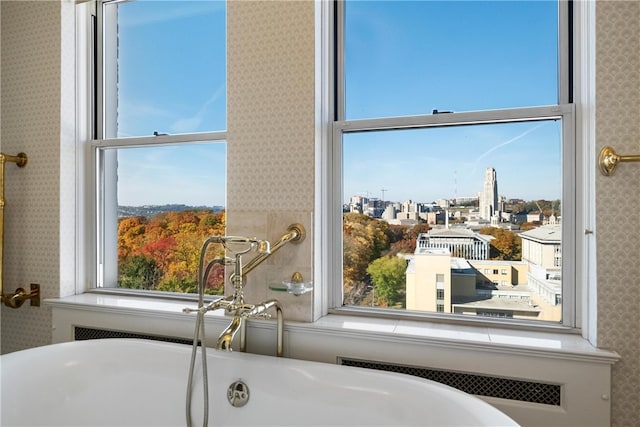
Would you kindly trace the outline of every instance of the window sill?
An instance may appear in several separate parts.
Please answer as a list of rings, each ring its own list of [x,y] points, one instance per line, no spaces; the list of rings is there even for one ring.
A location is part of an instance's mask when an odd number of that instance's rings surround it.
[[[413,320],[401,320],[338,314],[330,314],[312,323],[287,321],[284,329],[290,333],[330,335],[362,340],[385,341],[396,345],[417,343],[434,347],[453,349],[479,350],[510,355],[519,355],[606,364],[613,365],[619,358],[619,354],[592,346],[588,341],[579,335],[548,331],[531,331],[491,326],[463,325]],[[46,299],[45,304],[55,309],[90,311],[94,313],[101,313],[121,315],[125,314],[150,319],[179,320],[191,320],[183,312],[183,308],[197,305],[195,301],[176,300],[139,296],[113,294],[97,291],[56,299]],[[208,322],[225,324],[228,320],[221,309],[207,314]],[[265,328],[276,327],[270,323],[258,321]]]

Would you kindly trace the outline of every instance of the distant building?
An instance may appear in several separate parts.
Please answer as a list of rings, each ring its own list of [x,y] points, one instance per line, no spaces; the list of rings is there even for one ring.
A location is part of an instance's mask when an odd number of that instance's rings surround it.
[[[437,201],[436,199],[436,204],[442,208],[449,208],[451,203],[450,204],[450,200],[446,199],[438,199]]]
[[[348,212],[359,213],[363,213],[363,207],[367,202],[368,204],[368,198],[360,196],[351,196],[349,203],[349,207]]]
[[[373,218],[380,218],[384,211],[384,202],[377,198],[371,198],[360,196],[352,196],[349,202],[348,209],[342,209],[347,212],[358,213],[364,214]]]
[[[482,219],[490,221],[493,216],[499,212],[499,204],[497,181],[497,176],[494,168],[490,167],[486,169],[484,183],[482,192],[480,194],[480,215]]]
[[[362,213],[372,218],[381,218],[384,211],[384,202],[377,198],[369,198],[363,206]]]
[[[532,294],[524,285],[522,290],[517,286],[527,275],[527,267],[525,263],[514,261],[468,261],[463,258],[453,257],[448,249],[443,248],[437,249],[418,248],[410,258],[406,273],[406,306],[408,310],[463,314],[480,316],[528,319],[539,319],[542,309],[532,304]],[[491,284],[504,280],[507,285],[484,286],[478,285],[488,278]]]
[[[390,203],[386,207],[382,215],[382,219],[390,223],[392,221],[396,219],[397,211],[395,205]]]
[[[426,233],[422,233],[418,236],[417,243],[417,248],[430,249],[446,249],[455,256],[473,260],[484,260],[488,259],[490,251],[490,242],[493,238],[492,236],[479,234],[465,228],[446,228],[444,229],[433,229]]]
[[[552,319],[560,320],[562,299],[561,272],[562,268],[562,248],[561,244],[562,230],[561,225],[546,225],[519,234],[522,240],[522,260],[529,265],[528,284],[544,302],[554,308],[555,312]]]

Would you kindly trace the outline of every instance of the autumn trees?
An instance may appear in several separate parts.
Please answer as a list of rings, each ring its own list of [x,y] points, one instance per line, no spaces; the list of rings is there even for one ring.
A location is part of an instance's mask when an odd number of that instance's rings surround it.
[[[396,255],[414,253],[418,234],[427,232],[431,228],[424,222],[413,226],[391,225],[384,221],[356,213],[345,213],[343,221],[343,259],[344,305],[361,305],[400,308],[405,307],[405,275],[407,263],[404,257]],[[521,260],[521,241],[517,234],[505,229],[493,227],[484,227],[479,233],[493,236],[490,245],[490,260]]]
[[[480,234],[493,236],[494,238],[490,243],[490,252],[489,259],[494,260],[521,260],[522,248],[521,238],[511,231],[502,228],[490,227],[486,227],[479,230]]]
[[[166,212],[150,217],[141,216],[121,218],[118,225],[118,286],[127,288],[179,292],[197,292],[197,276],[200,248],[205,239],[212,235],[225,235],[225,212],[214,213],[206,210],[198,211]],[[208,276],[207,293],[222,294],[224,273],[215,271]],[[223,256],[222,247],[211,252],[210,258]]]
[[[118,286],[126,288],[190,293],[197,291],[197,273],[201,244],[211,235],[225,235],[225,212],[214,213],[208,210],[189,210],[178,212],[163,212],[150,217],[140,216],[120,218],[118,226]],[[413,226],[395,225],[357,213],[345,213],[343,221],[343,259],[344,303],[348,305],[372,305],[387,307],[403,308],[405,304],[405,274],[407,263],[404,257],[398,255],[414,253],[418,234],[427,232],[431,228],[424,222]],[[521,239],[513,232],[499,228],[485,227],[479,233],[492,235],[490,259],[519,260],[521,256]],[[220,294],[224,291],[224,266],[215,266],[207,278],[207,293]],[[225,255],[221,246],[209,251],[208,260]]]
[[[404,272],[406,268],[406,262],[404,258],[395,256],[399,253],[414,253],[417,235],[421,232],[426,232],[430,227],[425,224],[419,224],[415,226],[390,225],[385,221],[374,219],[360,213],[345,213],[343,223],[343,261],[344,303],[350,305],[373,305],[373,298],[374,292],[376,297],[375,305],[386,307],[395,306],[404,306]]]

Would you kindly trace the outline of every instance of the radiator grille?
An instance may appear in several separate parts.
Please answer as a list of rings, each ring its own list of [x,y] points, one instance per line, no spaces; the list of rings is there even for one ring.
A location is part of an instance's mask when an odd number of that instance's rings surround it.
[[[561,406],[561,386],[556,384],[550,384],[465,373],[447,371],[379,362],[365,361],[355,359],[339,358],[339,365],[352,366],[407,374],[435,381],[463,391],[469,394],[557,406]]]
[[[83,340],[103,339],[112,338],[126,338],[143,339],[175,343],[193,345],[193,340],[181,338],[161,336],[135,333],[110,330],[81,327],[74,327],[74,338],[76,341]]]

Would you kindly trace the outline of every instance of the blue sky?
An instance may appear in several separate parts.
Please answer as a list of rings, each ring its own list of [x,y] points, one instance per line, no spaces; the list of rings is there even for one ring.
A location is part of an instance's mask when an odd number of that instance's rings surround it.
[[[145,0],[108,6],[119,8],[119,86],[118,137],[149,136],[155,132],[171,134],[226,130],[226,16],[224,3],[219,1],[169,1]],[[226,147],[219,142],[185,146],[170,146],[158,148],[136,148],[119,150],[119,177],[118,196],[120,205],[181,204],[215,206],[225,206]]]
[[[434,110],[459,112],[557,104],[557,6],[556,2],[456,1],[443,2],[425,1],[395,2],[356,2],[346,3],[346,119],[426,114]],[[559,122],[548,121],[501,125],[470,126],[438,129],[349,134],[344,140],[344,199],[358,194],[381,198],[383,188],[385,200],[429,202],[441,198],[472,197],[482,190],[484,172],[487,167],[496,168],[499,193],[509,198],[550,199],[560,198],[561,127]]]
[[[347,3],[346,64],[347,119],[401,115],[428,114],[434,109],[459,112],[557,103],[556,3],[543,1],[524,2],[436,1],[376,2],[355,1]],[[552,121],[503,125],[470,126],[440,129],[349,134],[344,141],[344,199],[356,194],[380,197],[384,187],[386,200],[427,202],[440,198],[473,196],[481,190],[485,167],[497,169],[499,194],[514,198],[560,198],[560,123]],[[172,134],[226,129],[224,3],[203,1],[146,1],[120,4],[119,136],[151,135],[154,131]],[[121,204],[150,204],[181,203],[197,205],[224,205],[224,145],[217,144],[178,148],[120,150],[119,199]]]

